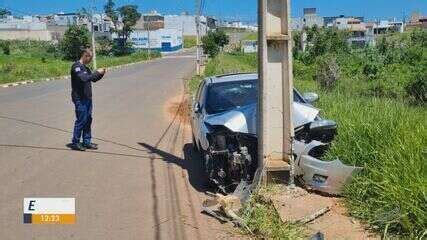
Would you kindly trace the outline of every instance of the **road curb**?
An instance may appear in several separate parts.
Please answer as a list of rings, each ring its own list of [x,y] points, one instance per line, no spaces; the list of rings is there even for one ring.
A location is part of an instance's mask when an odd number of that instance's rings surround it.
[[[0,85],[0,88],[5,88],[16,87],[16,86],[32,84],[32,83],[45,82],[57,80],[66,80],[70,79],[70,75],[64,75],[62,76],[54,77],[50,78],[46,78],[30,80],[16,82],[3,84]],[[143,63],[148,63],[162,58],[154,58],[156,59],[147,60],[120,65],[109,67],[106,69],[110,71],[113,70],[117,70],[134,65],[140,64]]]

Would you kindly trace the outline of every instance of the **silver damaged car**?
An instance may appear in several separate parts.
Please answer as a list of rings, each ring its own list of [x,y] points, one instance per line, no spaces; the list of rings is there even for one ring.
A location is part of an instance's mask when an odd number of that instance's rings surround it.
[[[192,106],[191,121],[194,147],[201,153],[203,170],[208,180],[213,183],[221,190],[226,193],[231,191],[242,181],[251,182],[258,167],[257,152],[257,127],[258,74],[232,74],[206,78],[201,83],[193,100]],[[294,88],[293,123],[295,128],[294,155],[296,163],[296,172],[300,180],[308,187],[321,191],[333,194],[339,194],[344,184],[350,180],[352,175],[361,169],[345,165],[338,160],[328,162],[319,160],[327,151],[337,132],[337,125],[334,121],[322,119],[319,114],[319,110],[311,105],[319,97],[314,93],[307,93],[302,95]]]

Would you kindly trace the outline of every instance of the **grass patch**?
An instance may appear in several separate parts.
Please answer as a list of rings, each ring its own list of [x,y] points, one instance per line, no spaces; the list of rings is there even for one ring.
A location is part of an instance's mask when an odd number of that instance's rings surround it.
[[[191,48],[196,46],[197,44],[197,37],[195,36],[184,36],[184,48]]]
[[[255,72],[257,69],[257,55],[255,54],[234,53],[232,54],[221,54],[212,60],[207,64],[205,72],[205,76],[211,76],[215,75],[232,73],[247,72]]]
[[[325,159],[333,159],[338,158],[347,163],[365,167],[363,172],[345,189],[345,200],[350,213],[366,222],[375,230],[386,235],[395,235],[409,239],[419,238],[424,234],[427,228],[427,163],[426,159],[427,151],[427,109],[425,105],[418,106],[410,104],[402,97],[389,97],[385,95],[379,98],[366,93],[371,86],[363,82],[358,73],[363,65],[356,62],[343,64],[343,75],[335,89],[328,91],[320,89],[314,80],[316,69],[316,64],[305,64],[297,60],[294,63],[295,86],[301,91],[314,91],[319,93],[320,99],[316,106],[322,109],[322,115],[326,118],[337,121],[339,128],[338,136]],[[222,54],[208,63],[206,70],[206,76],[235,72],[255,72],[257,67],[256,55],[238,54]],[[259,199],[255,196],[249,206],[253,209],[248,216],[247,221],[253,220],[254,231],[273,237],[277,234],[268,231],[283,231],[269,229],[276,227],[274,212]],[[202,78],[194,78],[188,83],[195,89]],[[399,65],[392,69],[391,73],[406,74]],[[394,83],[393,87],[397,92],[402,91],[403,84]],[[398,78],[406,79],[405,75]]]
[[[190,93],[195,94],[199,85],[203,78],[211,76],[230,73],[249,72],[257,72],[257,54],[232,53],[222,53],[215,58],[209,61],[206,67],[204,76],[193,76],[187,83]]]
[[[256,32],[252,32],[250,33],[246,36],[245,37],[243,40],[258,40],[258,33]]]
[[[24,41],[13,41],[11,45],[11,52],[9,56],[0,51],[0,84],[28,80],[32,80],[57,77],[69,74],[70,69],[72,62],[64,60],[59,56],[49,50],[53,47],[46,42]],[[148,59],[148,54],[145,52],[136,52],[129,55],[117,57],[103,56],[98,55],[97,59],[99,67],[110,67],[134,62],[143,61]],[[153,58],[160,57],[160,53],[154,52],[151,57]]]
[[[305,239],[304,230],[303,226],[292,224],[283,224],[277,212],[271,203],[264,197],[278,190],[278,186],[270,186],[268,187],[262,188],[257,192],[253,194],[250,200],[241,212],[241,215],[247,226],[257,239]]]

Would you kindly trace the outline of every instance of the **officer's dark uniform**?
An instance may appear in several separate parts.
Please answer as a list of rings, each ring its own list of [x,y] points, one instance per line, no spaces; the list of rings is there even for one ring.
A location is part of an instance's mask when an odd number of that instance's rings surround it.
[[[72,142],[74,144],[79,143],[82,136],[83,140],[83,144],[87,145],[91,144],[91,134],[92,112],[92,89],[91,82],[97,82],[104,76],[96,71],[92,74],[91,70],[79,61],[77,61],[72,65],[71,72],[72,100],[75,105],[76,120],[75,123]]]

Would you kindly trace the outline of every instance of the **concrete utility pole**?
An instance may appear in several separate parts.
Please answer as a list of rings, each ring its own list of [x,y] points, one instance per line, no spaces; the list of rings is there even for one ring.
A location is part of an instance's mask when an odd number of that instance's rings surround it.
[[[151,60],[151,46],[150,31],[150,26],[151,22],[149,20],[147,23],[148,37],[147,35],[148,41],[148,59]]]
[[[91,36],[92,34],[91,39],[92,37],[91,41],[93,56],[93,69],[96,70],[97,68],[96,51],[95,35],[94,22],[95,4],[94,0],[90,18],[91,24]]]
[[[96,52],[95,36],[94,29],[94,24],[92,19],[92,44],[93,60],[93,67],[95,71],[97,69]]]
[[[259,87],[260,91],[259,96],[258,130],[259,140],[259,164],[266,171],[263,179],[265,184],[269,179],[269,175],[275,172],[279,172],[290,171],[290,184],[293,184],[293,165],[292,142],[294,135],[294,129],[292,119],[293,89],[292,58],[292,54],[291,33],[289,29],[290,21],[290,0],[258,0],[259,15]]]
[[[195,0],[196,20],[196,35],[197,33],[196,42],[196,71],[197,75],[200,75],[200,66],[201,62],[200,55],[200,23],[201,7],[200,0]]]

